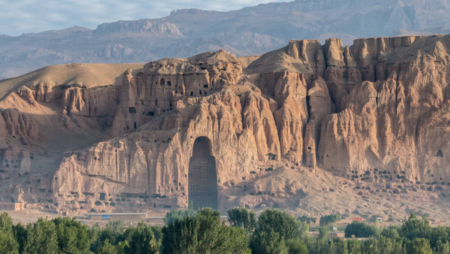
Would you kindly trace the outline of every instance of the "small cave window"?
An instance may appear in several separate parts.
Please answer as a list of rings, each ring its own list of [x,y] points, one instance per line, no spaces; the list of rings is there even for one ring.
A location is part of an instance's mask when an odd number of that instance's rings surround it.
[[[170,103],[170,107],[172,107],[172,105],[174,104]]]
[[[194,96],[194,92],[192,91],[191,90],[190,96]]]
[[[435,156],[440,158],[444,157],[443,154],[442,150],[439,150],[436,154]]]
[[[156,99],[155,101],[155,105],[157,106],[158,105],[158,101]]]
[[[150,116],[154,116],[154,112],[152,111],[146,113],[148,114],[146,115]]]
[[[167,81],[167,85],[170,86],[171,86],[171,81]]]
[[[134,107],[130,107],[129,109],[129,113],[132,114],[136,114],[136,109]]]
[[[137,125],[135,121],[134,124],[134,129],[137,129]]]
[[[161,79],[160,84],[161,86],[165,86],[165,80],[163,79]]]
[[[207,88],[208,88],[208,84],[206,84],[202,87]]]
[[[200,89],[199,94],[202,95],[202,91]]]

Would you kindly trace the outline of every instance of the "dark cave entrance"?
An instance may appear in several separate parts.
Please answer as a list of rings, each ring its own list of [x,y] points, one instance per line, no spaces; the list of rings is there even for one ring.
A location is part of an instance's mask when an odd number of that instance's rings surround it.
[[[190,160],[189,169],[189,202],[193,202],[193,206],[195,210],[204,207],[208,207],[218,210],[218,197],[217,178],[215,158],[212,156],[211,147],[211,141],[205,137],[200,137],[195,140],[193,150],[193,154]]]

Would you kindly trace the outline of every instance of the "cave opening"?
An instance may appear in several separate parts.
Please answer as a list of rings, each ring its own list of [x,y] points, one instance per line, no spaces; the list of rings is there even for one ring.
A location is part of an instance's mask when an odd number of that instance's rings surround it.
[[[214,156],[212,154],[212,148],[211,141],[205,137],[200,137],[195,140],[194,144],[192,158],[191,156],[189,167],[189,176],[188,180],[189,184],[189,202],[193,202],[194,209],[197,210],[203,207],[208,207],[218,210],[218,194],[217,179],[216,164]]]

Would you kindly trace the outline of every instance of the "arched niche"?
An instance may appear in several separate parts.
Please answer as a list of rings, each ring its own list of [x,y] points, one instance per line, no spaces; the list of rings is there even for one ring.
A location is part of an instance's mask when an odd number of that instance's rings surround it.
[[[194,209],[197,210],[203,207],[209,207],[218,210],[218,194],[217,179],[216,164],[214,156],[212,154],[212,144],[208,137],[198,137],[194,143],[192,156],[189,165],[189,202],[193,202]]]

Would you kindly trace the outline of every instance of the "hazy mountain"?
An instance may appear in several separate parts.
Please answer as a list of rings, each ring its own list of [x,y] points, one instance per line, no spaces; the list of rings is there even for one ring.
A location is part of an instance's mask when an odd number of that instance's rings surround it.
[[[24,34],[16,37],[0,36],[0,78],[13,77],[47,65],[75,62],[98,63],[145,62],[166,57],[187,57],[201,52],[217,50],[223,48],[239,56],[259,54],[284,46],[290,39],[318,39],[322,41],[330,37],[341,37],[345,44],[351,44],[353,39],[359,37],[376,37],[407,34],[427,34],[450,31],[445,27],[450,27],[450,0],[302,0],[286,3],[278,3],[264,4],[235,11],[226,12],[206,11],[194,9],[175,11],[165,18],[133,21],[121,21],[100,25],[94,30],[81,27],[75,27],[58,31],[49,31],[33,34]]]

